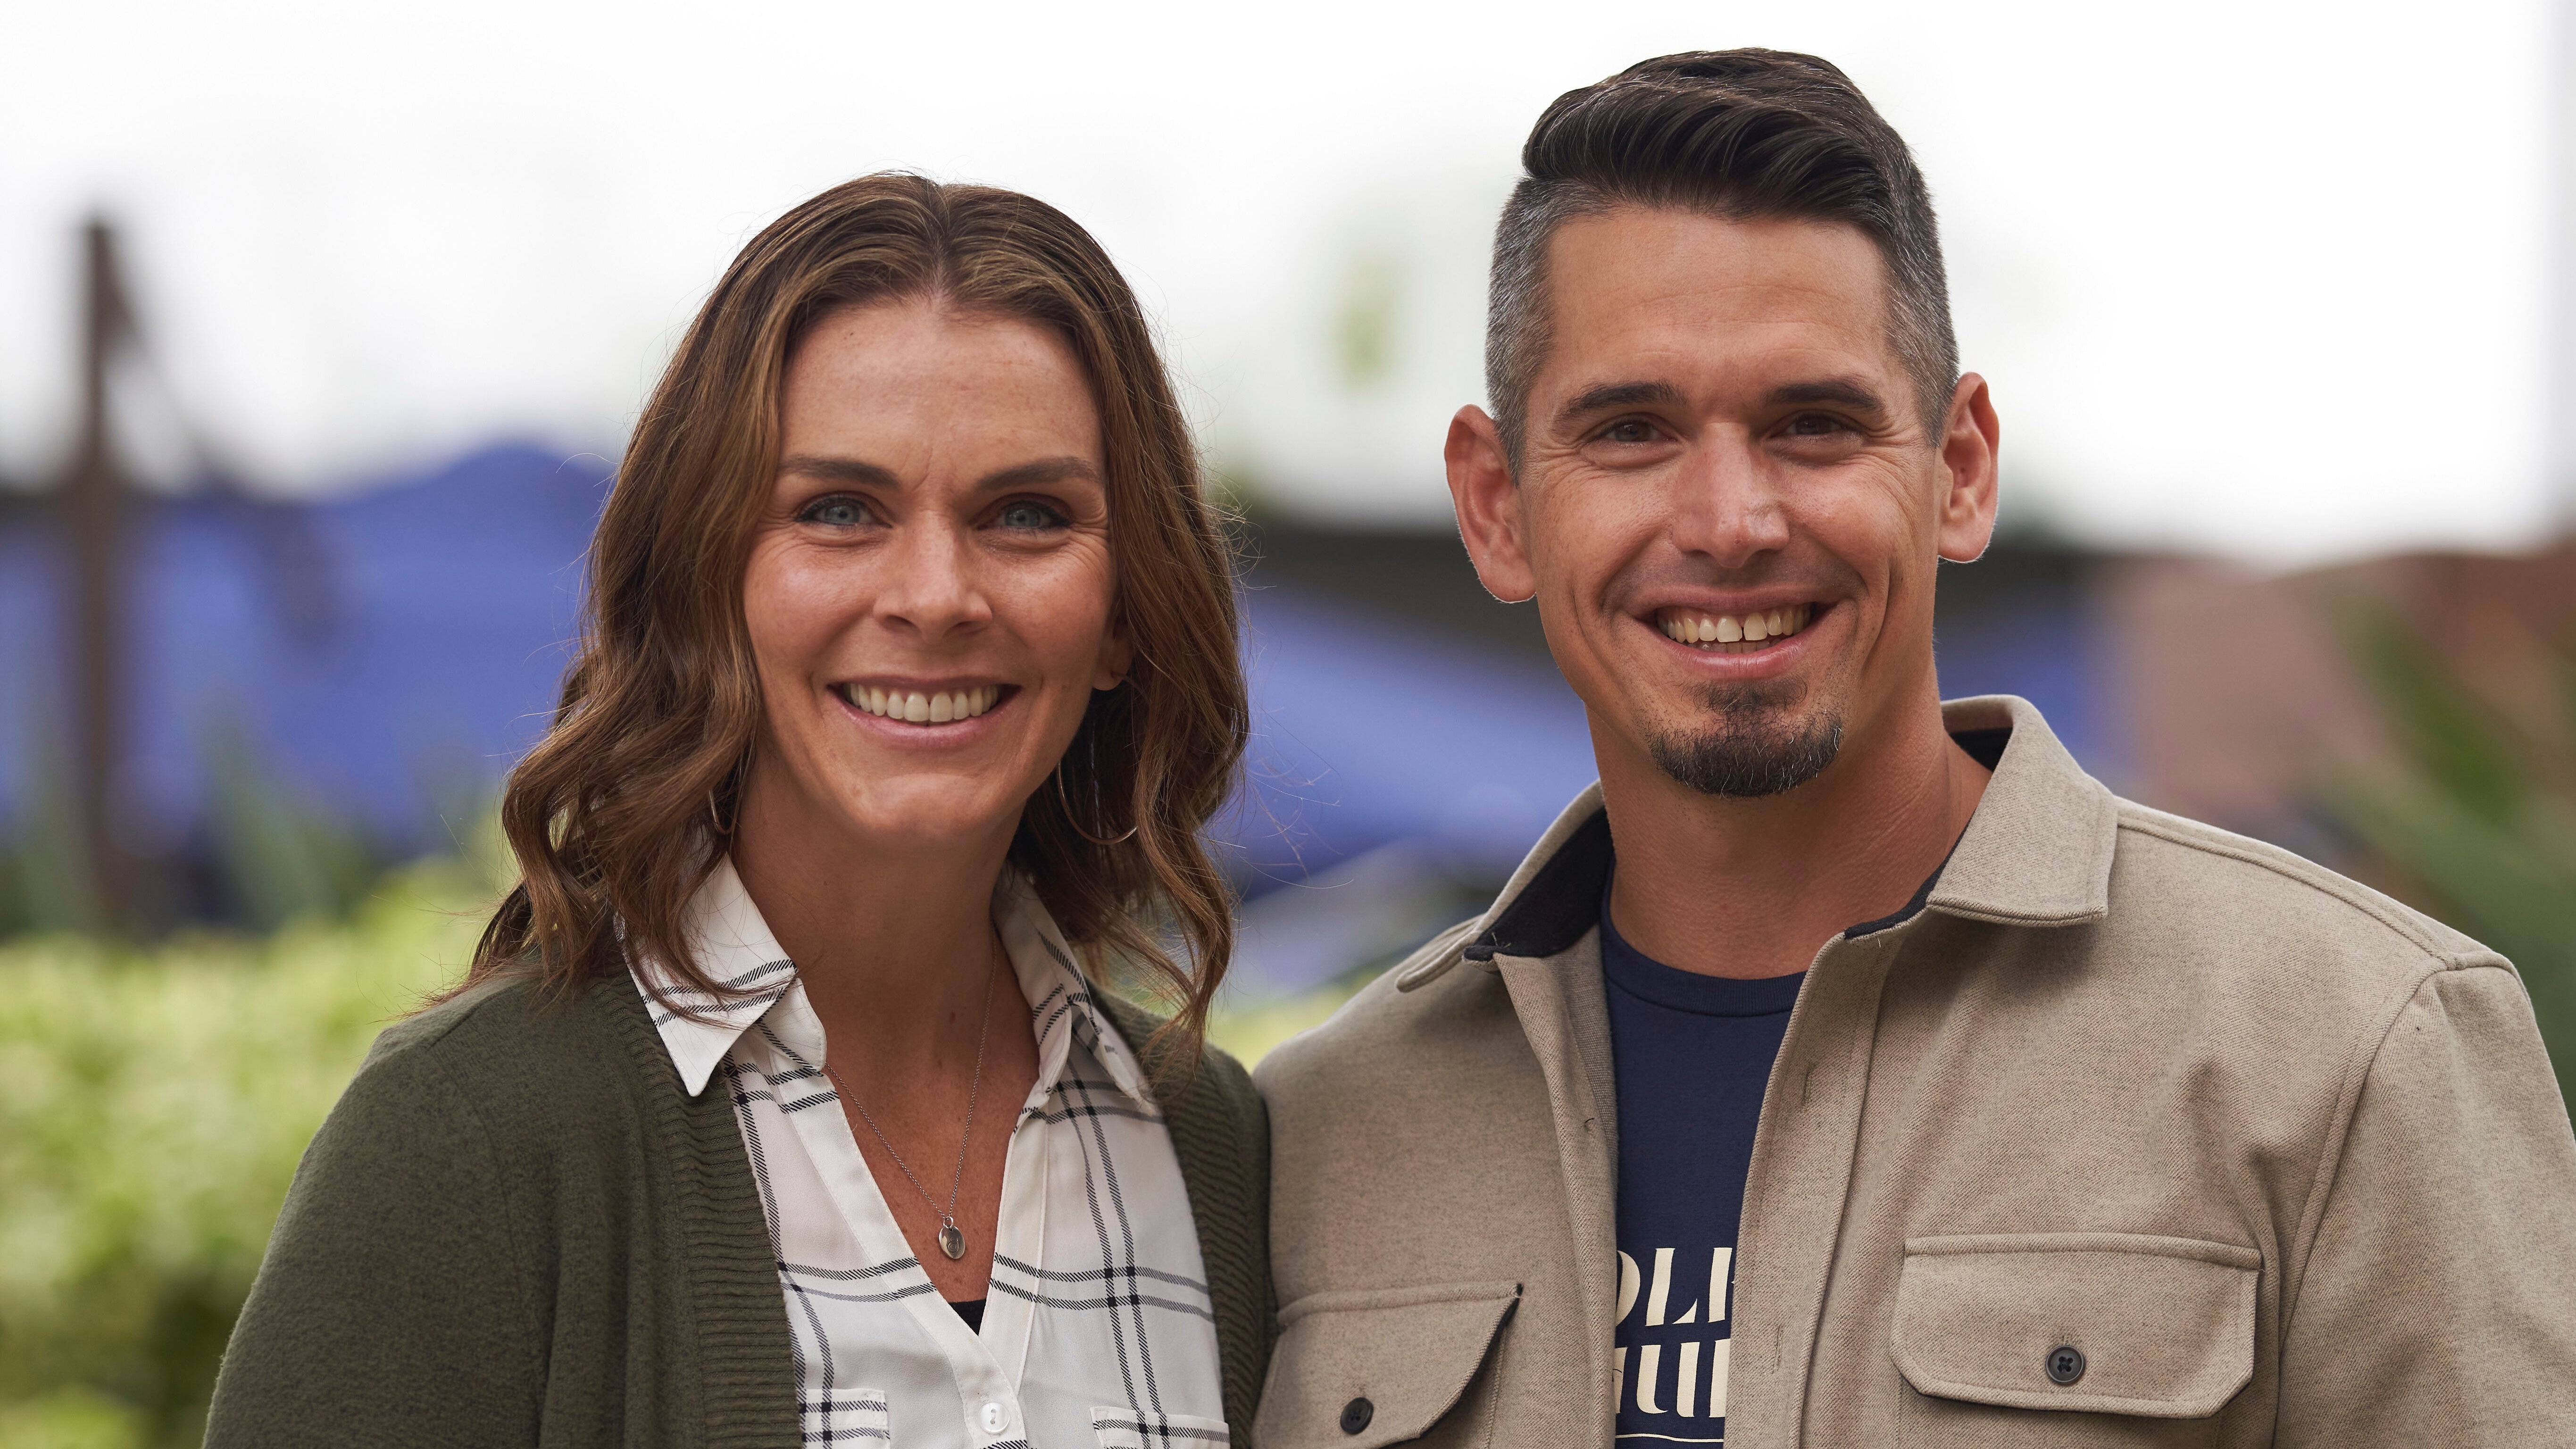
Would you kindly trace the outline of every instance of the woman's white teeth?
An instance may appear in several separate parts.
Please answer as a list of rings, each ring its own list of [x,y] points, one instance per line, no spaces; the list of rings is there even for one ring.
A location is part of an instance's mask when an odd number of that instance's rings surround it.
[[[1695,647],[1731,653],[1746,652],[1747,647],[1797,633],[1811,621],[1815,607],[1810,604],[1800,604],[1736,615],[1716,615],[1667,609],[1661,616],[1661,627],[1669,638]]]
[[[871,687],[848,686],[844,697],[871,714],[912,723],[945,723],[978,716],[990,710],[998,700],[1000,686],[983,686],[965,690],[929,693],[892,691]]]

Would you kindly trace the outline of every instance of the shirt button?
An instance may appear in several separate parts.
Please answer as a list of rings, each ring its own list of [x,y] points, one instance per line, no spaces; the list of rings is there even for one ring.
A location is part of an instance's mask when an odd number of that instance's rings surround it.
[[[1343,1432],[1348,1435],[1357,1435],[1367,1428],[1373,1417],[1374,1408],[1372,1403],[1367,1397],[1355,1397],[1344,1406],[1339,1421]]]
[[[983,1431],[989,1434],[997,1434],[1003,1431],[1009,1422],[1008,1411],[1001,1402],[986,1402],[981,1408],[980,1421]]]
[[[2051,1381],[2060,1386],[2071,1386],[2083,1377],[2087,1366],[2085,1356],[2073,1346],[2061,1346],[2051,1351],[2045,1362],[2045,1371]]]

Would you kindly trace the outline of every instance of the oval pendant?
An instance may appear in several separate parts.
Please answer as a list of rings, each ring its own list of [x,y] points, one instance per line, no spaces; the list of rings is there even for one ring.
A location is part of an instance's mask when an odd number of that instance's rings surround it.
[[[951,1261],[962,1260],[965,1250],[965,1240],[962,1232],[952,1220],[943,1223],[937,1235],[938,1246]]]

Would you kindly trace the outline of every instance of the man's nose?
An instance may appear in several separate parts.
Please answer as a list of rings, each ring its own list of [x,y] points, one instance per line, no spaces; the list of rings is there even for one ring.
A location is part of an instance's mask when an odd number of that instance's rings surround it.
[[[929,639],[987,620],[991,612],[981,588],[971,530],[951,520],[915,518],[896,528],[877,599],[877,613],[884,622],[906,624]]]
[[[1707,557],[1721,568],[1742,568],[1762,554],[1784,548],[1788,541],[1787,513],[1778,478],[1747,439],[1729,437],[1710,440],[1686,456],[1676,479],[1672,539],[1682,551]]]

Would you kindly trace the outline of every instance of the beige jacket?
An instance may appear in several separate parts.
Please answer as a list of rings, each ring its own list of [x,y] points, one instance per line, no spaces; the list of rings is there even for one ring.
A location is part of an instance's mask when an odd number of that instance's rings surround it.
[[[2454,932],[2289,853],[2118,800],[2076,766],[2027,702],[1996,696],[1946,706],[1951,731],[2011,729],[1989,790],[1923,909],[1898,926],[1828,943],[1805,979],[1763,1105],[1736,1252],[1727,1446],[2576,1446],[2576,1143],[2519,980],[2507,962]],[[1614,1091],[1595,928],[1609,835],[1594,791],[1570,806],[1484,916],[1444,935],[1261,1066],[1274,1143],[1272,1240],[1282,1328],[1255,1430],[1263,1449],[1608,1445],[1615,1401]],[[2060,1388],[2045,1363],[2061,1344],[2081,1349],[2087,1371]]]

